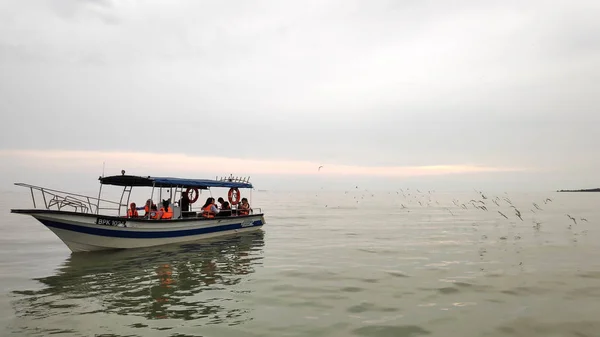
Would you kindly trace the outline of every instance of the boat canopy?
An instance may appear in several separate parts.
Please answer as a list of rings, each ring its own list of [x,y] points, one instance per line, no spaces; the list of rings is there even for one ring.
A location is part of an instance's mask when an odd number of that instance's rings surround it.
[[[145,187],[173,188],[178,187],[186,187],[202,189],[207,189],[211,187],[234,188],[253,188],[252,184],[247,182],[231,181],[228,179],[220,180],[198,179],[192,179],[168,177],[146,177],[126,175],[119,175],[115,176],[101,177],[99,179],[101,184],[120,186]]]

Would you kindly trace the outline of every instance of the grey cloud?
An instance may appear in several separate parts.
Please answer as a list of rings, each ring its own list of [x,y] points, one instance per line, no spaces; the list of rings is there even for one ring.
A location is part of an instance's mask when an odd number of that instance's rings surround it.
[[[11,115],[0,138],[0,148],[133,150],[244,157],[299,159],[368,165],[419,165],[472,163],[504,166],[572,169],[573,164],[600,168],[594,152],[600,145],[598,134],[600,99],[595,91],[600,77],[598,38],[600,23],[593,17],[599,7],[596,1],[556,2],[551,7],[540,1],[523,3],[515,1],[438,3],[424,1],[382,2],[353,1],[264,2],[193,2],[153,3],[77,1],[53,2],[51,7],[14,1],[9,3],[13,18],[0,13],[0,47],[0,110]],[[105,25],[105,18],[118,19],[119,25]],[[36,25],[24,30],[24,22],[35,19]]]
[[[51,10],[57,15],[63,19],[68,20],[84,20],[92,18],[101,20],[104,24],[115,24],[119,23],[119,17],[115,3],[111,0],[52,0],[47,2]]]

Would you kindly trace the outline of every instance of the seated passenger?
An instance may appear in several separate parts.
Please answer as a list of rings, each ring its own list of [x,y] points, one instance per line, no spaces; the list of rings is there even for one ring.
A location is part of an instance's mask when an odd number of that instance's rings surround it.
[[[219,211],[215,204],[215,199],[211,197],[208,197],[204,205],[202,207],[202,211],[203,211],[201,215],[206,218],[214,218],[219,212]]]
[[[152,200],[150,199],[149,198],[146,202],[145,206],[143,208],[145,212],[144,217],[149,219],[150,217],[151,219],[152,206],[155,206]]]
[[[224,201],[221,206],[221,209],[217,216],[231,216],[232,214],[231,207],[229,203],[230,202]]]
[[[162,219],[172,219],[173,215],[173,211],[171,207],[169,206],[170,202],[170,200],[163,200],[162,204],[163,204],[159,212],[160,216],[159,218]]]
[[[137,210],[136,205],[133,201],[130,205],[130,208],[128,209],[127,216],[129,218],[134,218],[139,216]]]
[[[159,219],[159,214],[157,206],[155,204],[151,204],[153,205],[150,208],[150,212],[148,213],[149,219]]]
[[[242,197],[241,202],[238,207],[238,215],[242,216],[243,215],[248,215],[251,213],[252,209],[251,209],[249,204],[247,198],[243,198]]]

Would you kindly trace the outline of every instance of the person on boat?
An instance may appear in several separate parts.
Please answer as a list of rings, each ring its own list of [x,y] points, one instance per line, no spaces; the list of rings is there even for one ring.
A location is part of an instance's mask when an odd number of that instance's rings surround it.
[[[206,218],[214,218],[219,212],[219,210],[215,204],[215,199],[211,197],[208,197],[204,205],[202,207],[202,211],[201,215]]]
[[[163,204],[159,212],[159,219],[172,219],[173,215],[173,211],[171,207],[169,206],[170,202],[170,200],[163,200],[162,204]]]
[[[149,219],[155,219],[153,220],[160,219],[160,215],[157,206],[154,204],[153,203],[148,214]]]
[[[225,201],[222,197],[219,197],[218,200],[217,200],[220,205],[219,208],[221,210],[231,210],[231,206],[230,206],[229,202]]]
[[[184,212],[188,212],[190,207],[190,201],[188,193],[183,192],[180,201],[181,211]]]
[[[128,210],[127,217],[132,218],[138,217],[139,215],[137,210],[136,205],[133,201],[130,205],[130,207]]]
[[[218,212],[217,216],[231,216],[232,214],[231,206],[230,205],[228,201],[224,201],[221,203],[221,207],[219,213]]]
[[[156,206],[155,205],[151,199],[148,199],[146,202],[145,206],[143,208],[145,212],[144,215],[145,218],[151,218],[152,208],[152,206]]]
[[[238,207],[238,215],[249,215],[252,210],[248,202],[247,198],[243,198],[242,197],[241,202]]]

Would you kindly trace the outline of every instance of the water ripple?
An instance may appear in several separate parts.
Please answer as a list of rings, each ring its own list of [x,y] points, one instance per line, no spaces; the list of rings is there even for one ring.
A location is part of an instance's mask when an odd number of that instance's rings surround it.
[[[544,205],[545,195],[490,195],[484,201],[477,192],[458,194],[419,193],[405,190],[406,199],[399,193],[385,194],[350,191],[346,201],[344,195],[257,193],[255,203],[268,205],[265,232],[199,243],[110,253],[66,255],[51,244],[47,231],[32,221],[3,222],[6,235],[1,238],[0,266],[4,274],[3,283],[9,291],[8,305],[4,312],[8,334],[36,336],[276,336],[528,336],[597,336],[600,307],[600,231],[599,194],[552,196],[553,202]],[[523,221],[518,219],[505,198],[522,211]],[[471,198],[485,204],[489,211],[473,208]],[[574,224],[565,213],[588,219]],[[544,210],[527,212],[534,201]],[[39,236],[41,244],[26,244]]]
[[[393,337],[410,337],[415,336],[428,335],[432,333],[418,326],[413,325],[397,326],[372,325],[353,330],[352,333],[361,336]]]
[[[136,316],[150,320],[178,319],[196,324],[203,320],[205,324],[222,324],[236,325],[249,320],[250,309],[243,307],[243,303],[235,300],[236,295],[231,287],[239,286],[261,263],[261,257],[252,256],[263,243],[263,232],[240,236],[206,245],[191,245],[166,247],[142,255],[138,250],[115,252],[72,255],[56,275],[37,279],[45,287],[39,290],[14,291],[20,298],[14,304],[16,315],[23,320],[41,320],[52,316],[91,315],[97,313]],[[140,328],[148,324],[134,323],[129,327]],[[45,333],[57,333],[48,328]],[[162,330],[172,328],[162,326]],[[19,327],[27,331],[28,327]]]

